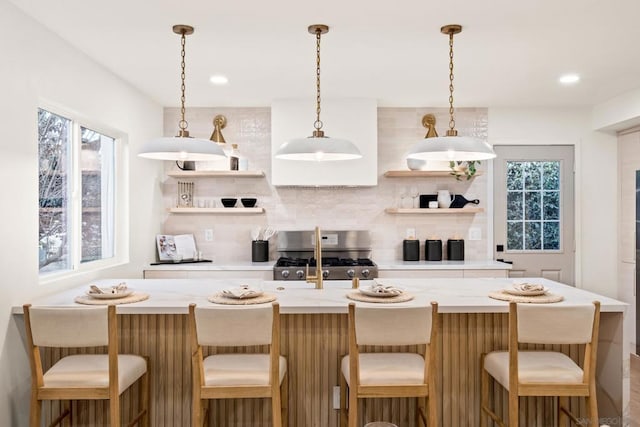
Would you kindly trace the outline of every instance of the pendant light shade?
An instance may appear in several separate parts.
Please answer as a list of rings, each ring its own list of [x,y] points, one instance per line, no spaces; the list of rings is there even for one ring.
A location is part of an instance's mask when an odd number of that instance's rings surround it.
[[[448,25],[441,28],[441,32],[449,36],[449,45],[450,49],[449,54],[450,61],[449,66],[450,91],[449,104],[450,121],[446,136],[442,137],[428,135],[413,146],[407,155],[407,159],[431,160],[444,161],[475,161],[491,159],[497,157],[490,144],[477,138],[470,137],[458,136],[455,124],[453,102],[453,81],[454,77],[453,72],[453,35],[459,33],[463,30],[460,25]]]
[[[176,136],[174,137],[162,137],[151,140],[144,144],[141,151],[138,155],[144,158],[159,160],[186,161],[209,161],[221,158],[226,156],[222,148],[208,140],[186,137]]]
[[[473,137],[457,136],[445,136],[441,137],[426,138],[416,143],[408,153],[407,158],[425,160],[450,161],[458,161],[485,160],[497,157],[491,146],[486,142]]]
[[[362,154],[354,144],[347,140],[335,138],[323,137],[315,137],[310,137],[293,139],[283,144],[277,152],[276,157],[281,159],[311,161],[324,161],[351,160],[361,158]]]
[[[179,128],[178,135],[174,137],[159,137],[145,143],[138,155],[140,157],[158,160],[187,161],[208,161],[226,157],[225,153],[219,145],[208,140],[195,138],[190,137],[187,129],[188,123],[185,119],[185,53],[186,35],[190,35],[194,32],[194,28],[187,25],[174,25],[173,32],[181,36],[181,118],[179,122]]]
[[[363,156],[355,144],[345,139],[333,138],[324,135],[323,127],[323,123],[320,119],[321,106],[320,85],[320,47],[321,35],[329,32],[329,27],[325,25],[319,24],[308,26],[308,32],[316,36],[316,95],[316,120],[313,125],[315,129],[310,137],[293,139],[282,144],[274,156],[279,159],[306,161],[326,161],[349,160],[357,159]]]

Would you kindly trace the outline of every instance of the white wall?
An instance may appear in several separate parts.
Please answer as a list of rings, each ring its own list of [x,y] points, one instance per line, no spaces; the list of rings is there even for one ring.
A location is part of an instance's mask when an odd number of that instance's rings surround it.
[[[154,235],[160,230],[161,219],[160,164],[136,158],[135,154],[140,143],[162,132],[162,108],[29,18],[7,2],[0,2],[0,25],[8,36],[0,38],[2,65],[0,69],[0,121],[3,133],[0,139],[0,198],[2,205],[0,220],[0,234],[2,238],[0,248],[0,379],[0,426],[28,425],[29,380],[30,374],[24,345],[22,317],[11,315],[11,306],[29,302],[32,298],[99,277],[141,277],[141,265],[154,256]],[[131,263],[61,282],[42,285],[38,284],[38,186],[37,109],[41,101],[47,101],[126,134],[130,151],[129,160],[130,225],[133,237],[127,236]]]
[[[583,108],[552,109],[548,108],[489,108],[489,142],[495,145],[574,145],[576,156],[576,173],[575,177],[576,193],[576,286],[611,297],[617,298],[617,148],[615,136],[592,130],[591,109]]]
[[[250,170],[264,170],[265,178],[238,179],[230,178],[194,178],[195,199],[215,200],[221,208],[220,197],[257,197],[259,206],[265,208],[265,213],[258,215],[239,215],[175,214],[167,216],[163,231],[168,234],[193,233],[198,247],[206,258],[220,264],[247,262],[251,260],[251,231],[253,227],[270,225],[278,230],[311,229],[317,225],[324,229],[359,229],[370,230],[372,235],[372,258],[379,263],[402,260],[402,244],[407,228],[414,228],[421,243],[421,258],[424,258],[424,240],[435,237],[443,239],[462,237],[466,239],[471,226],[479,230],[483,240],[465,242],[465,260],[485,260],[491,258],[486,241],[489,213],[446,215],[395,215],[385,213],[385,208],[397,207],[401,190],[415,186],[420,194],[433,194],[442,189],[447,189],[453,194],[463,194],[469,199],[480,199],[480,207],[487,209],[486,195],[488,178],[486,173],[472,180],[457,181],[451,176],[435,178],[384,178],[384,172],[390,170],[407,170],[404,154],[427,133],[420,123],[423,114],[434,113],[438,120],[437,126],[442,134],[448,125],[448,108],[377,108],[378,158],[373,172],[377,174],[378,184],[372,187],[276,187],[272,185],[272,168],[278,166],[271,162],[272,146],[270,108],[217,108],[191,108],[185,113],[193,135],[207,135],[211,133],[213,116],[224,113],[228,123],[223,131],[227,144],[238,143],[241,154],[248,158]],[[456,125],[460,133],[485,138],[487,133],[487,109],[462,108],[456,112]],[[177,195],[177,180],[169,177],[164,184],[165,207],[175,206]],[[165,135],[174,134],[179,112],[177,108],[166,108],[165,113]],[[205,229],[213,230],[214,238],[212,242],[204,241]],[[272,262],[278,257],[274,238],[270,247]],[[490,163],[483,162],[479,169],[486,171]],[[204,169],[199,162],[196,168]],[[176,168],[168,162],[167,167]]]

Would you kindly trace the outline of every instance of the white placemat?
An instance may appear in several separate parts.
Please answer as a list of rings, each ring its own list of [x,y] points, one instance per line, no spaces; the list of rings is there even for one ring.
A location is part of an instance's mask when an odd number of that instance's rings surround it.
[[[507,293],[502,290],[490,292],[488,296],[491,298],[499,300],[520,303],[553,303],[562,301],[565,298],[561,295],[546,293],[542,295],[532,296],[522,296],[514,295]]]
[[[86,295],[77,296],[74,300],[75,302],[80,304],[95,305],[115,305],[133,303],[143,301],[149,298],[149,294],[137,292],[135,292],[130,295],[122,298],[110,299],[99,299]]]

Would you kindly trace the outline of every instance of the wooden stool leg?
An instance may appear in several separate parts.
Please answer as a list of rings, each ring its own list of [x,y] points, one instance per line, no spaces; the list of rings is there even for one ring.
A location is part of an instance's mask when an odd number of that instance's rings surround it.
[[[358,401],[356,392],[353,388],[349,387],[348,398],[349,403],[348,414],[348,427],[357,427],[358,409]]]
[[[597,426],[599,425],[598,414],[597,401],[595,391],[595,384],[591,395],[586,397],[587,408],[590,420],[589,424]]]
[[[519,408],[518,401],[519,397],[515,391],[509,390],[509,427],[518,427],[519,421]]]
[[[149,405],[150,399],[150,380],[149,376],[148,363],[147,364],[147,372],[143,375],[142,380],[140,386],[140,401],[141,409],[144,413],[141,425],[144,427],[149,427],[150,423],[150,409]]]
[[[565,427],[569,426],[568,421],[569,423],[569,418],[563,410],[563,408],[568,411],[569,407],[569,396],[559,396],[558,399],[558,427]]]
[[[191,423],[192,427],[202,427],[203,422],[202,419],[202,402],[199,396],[194,396],[192,400],[192,421]]]
[[[480,418],[480,427],[487,427],[487,414],[485,414],[485,408],[489,408],[489,376],[488,372],[484,368],[484,364],[485,354],[483,354],[481,361],[481,395]]]
[[[340,427],[346,427],[347,415],[347,384],[344,375],[340,372],[340,400],[339,419],[339,423]]]
[[[37,392],[33,390],[31,394],[30,415],[30,427],[40,427],[41,420],[42,406],[42,401],[37,399]]]
[[[286,372],[284,376],[283,381],[281,385],[281,413],[282,423],[283,427],[288,427],[288,403],[289,399],[288,390],[288,372]]]
[[[109,400],[110,412],[110,426],[116,427],[121,425],[120,422],[120,402],[119,394],[115,396],[111,396]]]
[[[281,402],[280,387],[274,387],[273,395],[271,396],[272,412],[272,427],[282,427],[281,408]]]

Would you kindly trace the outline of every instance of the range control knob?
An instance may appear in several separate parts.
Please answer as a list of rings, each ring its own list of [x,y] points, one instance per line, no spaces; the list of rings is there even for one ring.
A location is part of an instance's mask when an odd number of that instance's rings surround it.
[[[355,270],[353,269],[348,269],[346,273],[349,278],[353,278],[355,275]]]
[[[327,279],[330,273],[329,274],[329,270],[322,270],[322,273],[323,279]]]
[[[281,272],[281,276],[285,279],[287,279],[288,278],[290,274],[289,270],[284,270]]]
[[[363,277],[366,278],[370,275],[370,270],[368,269],[363,269],[362,272],[361,271]]]
[[[297,270],[296,273],[297,278],[300,279],[304,278],[305,272],[302,270]]]

